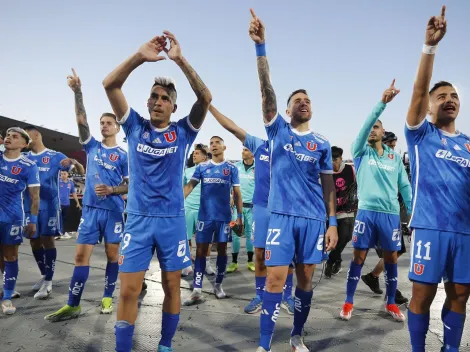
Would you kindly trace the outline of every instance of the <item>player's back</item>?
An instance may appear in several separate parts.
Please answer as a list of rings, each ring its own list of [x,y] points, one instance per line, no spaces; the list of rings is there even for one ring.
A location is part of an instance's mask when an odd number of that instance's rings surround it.
[[[232,186],[239,186],[238,177],[238,171],[235,165],[227,161],[216,163],[211,160],[210,161],[199,164],[196,172],[193,176],[194,180],[200,181],[201,185],[201,193],[199,215],[198,220],[208,220],[229,222],[231,218],[230,198]]]
[[[85,191],[83,200],[83,204],[91,207],[119,212],[124,212],[124,201],[120,195],[116,195],[105,197],[98,197],[93,188],[98,184],[104,184],[112,187],[116,187],[122,184],[123,180],[128,177],[128,156],[126,151],[122,148],[118,146],[112,147],[108,147],[91,136],[88,140],[83,143],[83,146],[87,155],[87,166],[85,186]]]
[[[120,122],[127,136],[129,160],[129,173],[130,179],[127,208],[126,209],[129,214],[170,217],[177,216],[184,216],[183,177],[183,171],[188,152],[197,134],[197,130],[190,124],[189,117],[182,118],[177,122],[172,122],[166,128],[158,129],[152,126],[149,120],[144,119],[131,108]]]
[[[16,159],[9,159],[3,156],[3,153],[0,153],[0,222],[13,223],[19,223],[23,224],[24,213],[23,204],[23,198],[28,186],[39,186],[39,178],[37,168],[34,162],[30,160],[23,155]]]
[[[413,209],[410,227],[470,234],[470,189],[469,185],[470,179],[470,138],[462,133],[450,134],[437,128],[436,126],[425,119],[418,127],[405,127],[405,135],[407,140],[412,176],[413,200]]]
[[[269,142],[260,138],[247,134],[246,135],[244,145],[247,148],[253,153],[255,162],[255,183],[253,197],[253,204],[264,207],[268,206],[269,191],[270,185],[270,161]]]
[[[269,211],[276,213],[310,218],[326,222],[326,211],[323,196],[322,186],[319,181],[320,173],[329,174],[333,173],[330,143],[324,137],[311,131],[300,132],[296,130],[278,114],[266,127],[269,138],[271,155],[271,181],[269,197]]]

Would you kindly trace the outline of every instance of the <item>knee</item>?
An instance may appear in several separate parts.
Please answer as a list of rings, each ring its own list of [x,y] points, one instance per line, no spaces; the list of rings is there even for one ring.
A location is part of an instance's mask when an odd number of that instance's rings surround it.
[[[52,236],[42,236],[40,241],[42,245],[45,249],[51,249],[55,248],[55,244],[54,237]]]
[[[89,258],[85,255],[87,254],[79,252],[75,254],[75,265],[80,266],[85,266],[89,264]]]
[[[219,256],[226,256],[227,254],[227,248],[226,243],[219,243],[217,247],[217,251]]]
[[[276,291],[282,292],[282,290],[284,286],[285,281],[285,277],[284,276],[274,272],[268,272],[267,278],[266,281],[266,286],[269,290],[271,292],[278,292]]]
[[[172,298],[181,296],[180,295],[180,280],[177,280],[175,276],[174,278],[168,278],[164,281],[162,277],[162,286],[166,297]]]
[[[361,256],[355,256],[353,260],[355,264],[363,266],[362,265],[364,264],[365,260],[365,258]]]
[[[130,301],[137,300],[138,297],[141,291],[141,282],[140,285],[131,285],[129,284],[121,285],[120,292],[120,300],[125,301]]]
[[[106,247],[105,251],[106,253],[108,263],[109,262],[118,262],[119,248],[117,245],[116,248],[110,247]]]

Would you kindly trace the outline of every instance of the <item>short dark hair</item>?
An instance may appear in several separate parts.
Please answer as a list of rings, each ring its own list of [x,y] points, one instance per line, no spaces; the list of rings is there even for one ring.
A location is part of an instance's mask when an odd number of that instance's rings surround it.
[[[343,149],[336,146],[332,146],[331,148],[332,154],[332,156],[333,158],[342,157],[343,153]]]
[[[5,131],[1,130],[0,131],[0,138],[5,138]]]
[[[40,133],[39,129],[35,126],[33,125],[29,125],[27,126],[24,128],[22,128],[26,131],[35,131]]]
[[[287,102],[287,106],[289,106],[290,101],[293,96],[299,93],[304,93],[302,94],[308,95],[307,91],[304,89],[298,89],[296,90],[289,95]]]
[[[387,143],[392,141],[396,141],[397,140],[397,136],[392,132],[388,131],[386,131],[382,139],[382,140],[383,143]]]
[[[200,143],[195,145],[194,151],[198,150],[198,151],[202,152],[203,155],[207,156],[207,152],[202,143]]]
[[[217,138],[221,140],[223,142],[224,142],[223,138],[222,138],[218,136],[213,136],[209,139],[211,140],[215,138]]]
[[[450,82],[444,81],[440,81],[434,84],[434,85],[429,92],[429,96],[430,95],[439,88],[442,87],[448,86],[454,88],[454,87]]]
[[[158,86],[162,88],[169,94],[170,98],[175,105],[177,98],[177,93],[175,85],[175,83],[172,78],[164,77],[157,77],[154,79],[154,83],[152,87]]]
[[[109,117],[113,118],[117,123],[117,120],[116,115],[115,115],[111,113],[106,112],[102,114],[100,118],[100,122],[102,118],[105,117]]]

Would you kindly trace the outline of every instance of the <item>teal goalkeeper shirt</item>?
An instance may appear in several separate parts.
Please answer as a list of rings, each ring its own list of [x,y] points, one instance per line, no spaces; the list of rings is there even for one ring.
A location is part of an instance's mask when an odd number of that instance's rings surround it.
[[[187,196],[184,203],[185,209],[199,210],[200,204],[201,186],[199,182],[194,188],[191,193]],[[184,171],[184,175],[183,179],[185,185],[190,181],[193,175],[196,168],[196,166],[190,168],[186,168]]]
[[[239,172],[240,186],[242,195],[242,199],[243,203],[247,203],[252,204],[253,202],[253,198],[255,182],[255,162],[246,171],[243,161],[235,162],[235,165]]]
[[[400,209],[398,197],[399,192],[402,196],[409,215],[411,212],[411,197],[412,199],[411,186],[405,168],[401,160],[400,155],[387,146],[383,144],[384,151],[382,156],[379,156],[376,150],[368,145],[368,138],[372,128],[384,110],[387,105],[380,101],[374,108],[371,114],[368,116],[352,146],[352,153],[357,174],[358,196],[359,202],[358,209],[374,211],[399,215]]]

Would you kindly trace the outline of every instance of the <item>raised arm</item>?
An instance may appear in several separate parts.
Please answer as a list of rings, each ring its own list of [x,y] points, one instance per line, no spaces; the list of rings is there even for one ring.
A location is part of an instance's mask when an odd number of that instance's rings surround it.
[[[191,179],[184,187],[184,198],[186,198],[193,190],[197,185],[199,182],[193,179]]]
[[[40,197],[40,187],[38,186],[34,186],[32,187],[28,187],[28,189],[31,201],[30,216],[29,223],[25,226],[25,230],[24,231],[27,238],[30,238],[35,234],[39,207]]]
[[[90,136],[90,132],[83,100],[83,96],[81,88],[81,81],[75,70],[72,67],[72,75],[67,76],[67,83],[74,93],[75,97],[75,106],[76,120],[78,128],[80,141],[84,142],[88,140]]]
[[[425,36],[425,42],[423,47],[416,78],[414,84],[412,96],[407,116],[407,124],[410,126],[418,126],[425,118],[428,112],[430,83],[432,76],[435,53],[437,49],[437,46],[444,36],[446,32],[446,27],[447,23],[445,17],[445,12],[446,8],[444,5],[441,10],[441,15],[431,17],[427,24]]]
[[[391,102],[394,98],[400,91],[394,87],[395,82],[395,78],[390,86],[390,87],[385,90],[382,96],[381,101],[377,104],[369,115],[364,123],[361,128],[359,133],[352,146],[352,154],[354,158],[359,157],[364,152],[371,130],[383,112],[385,108],[387,103]]]
[[[200,128],[207,114],[208,109],[212,99],[211,93],[202,80],[196,72],[183,56],[180,45],[175,36],[175,35],[168,31],[164,31],[164,35],[170,41],[170,49],[163,48],[170,59],[174,61],[178,65],[185,75],[198,99],[194,104],[189,115],[190,122],[196,129]]]
[[[158,55],[161,53],[166,44],[166,38],[163,36],[157,36],[140,47],[138,51],[123,62],[106,77],[103,82],[104,87],[109,100],[118,121],[125,115],[128,110],[128,105],[125,97],[122,91],[122,86],[132,72],[134,70],[145,62],[154,62],[163,60],[166,58]]]
[[[257,56],[257,65],[262,97],[262,107],[264,122],[269,123],[276,115],[278,111],[277,108],[277,102],[276,97],[270,78],[270,74],[268,62],[266,55],[265,44],[265,26],[256,15],[252,8],[250,10],[252,17],[249,29],[249,34],[251,38],[255,43]]]
[[[243,143],[244,145],[246,136],[246,131],[239,127],[236,123],[226,116],[221,113],[211,104],[209,107],[209,110],[211,113],[223,128],[224,128],[231,133]]]

